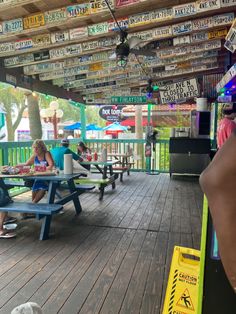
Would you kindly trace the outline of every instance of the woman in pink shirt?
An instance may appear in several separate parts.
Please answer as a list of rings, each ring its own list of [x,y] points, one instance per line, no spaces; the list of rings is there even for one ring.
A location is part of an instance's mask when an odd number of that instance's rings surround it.
[[[229,138],[234,129],[236,129],[236,124],[234,121],[234,120],[236,117],[236,103],[233,103],[233,105],[228,106],[223,109],[224,118],[220,121],[219,126],[217,132],[217,140],[218,148],[221,148],[226,140]]]

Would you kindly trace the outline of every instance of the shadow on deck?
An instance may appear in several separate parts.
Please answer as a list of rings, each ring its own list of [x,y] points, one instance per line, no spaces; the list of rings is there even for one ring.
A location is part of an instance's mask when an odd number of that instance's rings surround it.
[[[108,189],[105,193],[104,200],[99,203],[97,191],[81,195],[83,211],[79,217],[75,217],[72,203],[65,207],[65,213],[53,218],[51,239],[44,241],[38,241],[40,225],[35,220],[19,221],[16,239],[0,240],[0,257],[1,261],[0,274],[0,313],[8,314],[16,306],[29,300],[37,303],[43,308],[44,314],[65,313],[69,314],[80,313],[145,313],[160,313],[161,306],[163,299],[174,245],[181,245],[199,249],[200,241],[202,201],[202,195],[197,180],[170,180],[168,175],[150,176],[140,173],[132,173],[130,177],[124,176],[124,183],[117,182],[117,187],[115,191]],[[25,194],[16,198],[22,200],[26,198]]]

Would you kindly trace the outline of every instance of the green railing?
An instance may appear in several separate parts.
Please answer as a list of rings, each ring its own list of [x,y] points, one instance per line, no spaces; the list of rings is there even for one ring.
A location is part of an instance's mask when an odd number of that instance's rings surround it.
[[[91,150],[99,152],[106,146],[108,153],[122,153],[126,152],[128,148],[127,145],[132,149],[133,153],[133,171],[146,171],[148,163],[145,156],[145,140],[125,139],[114,139],[110,140],[100,139],[87,139],[86,144]],[[32,152],[31,148],[32,144],[32,141],[28,142],[4,142],[0,143],[0,165],[15,165],[24,162],[31,156]],[[169,172],[169,140],[158,140],[156,146],[156,152],[152,154],[151,165],[156,169],[152,169],[161,172]],[[59,145],[60,140],[46,140],[45,142],[49,150],[54,147]],[[71,142],[70,147],[73,151],[77,152],[77,145],[80,139],[74,139],[69,142]]]

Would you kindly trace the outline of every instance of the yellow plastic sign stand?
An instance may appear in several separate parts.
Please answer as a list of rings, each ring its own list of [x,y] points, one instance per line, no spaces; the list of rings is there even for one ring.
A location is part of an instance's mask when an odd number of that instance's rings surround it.
[[[163,314],[193,314],[197,313],[198,297],[199,280],[200,260],[200,251],[188,248],[181,247],[175,246],[170,270],[168,283],[166,293],[164,305]]]

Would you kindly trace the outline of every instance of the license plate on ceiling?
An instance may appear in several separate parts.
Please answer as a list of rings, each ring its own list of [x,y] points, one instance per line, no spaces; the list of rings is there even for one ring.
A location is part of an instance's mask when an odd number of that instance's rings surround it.
[[[3,24],[3,32],[4,34],[7,33],[19,32],[23,31],[23,22],[22,18],[17,18],[19,19],[16,19],[8,21],[4,21]]]
[[[26,17],[23,19],[24,29],[38,28],[39,27],[45,25],[45,23],[44,14],[40,13],[41,14],[37,14]]]
[[[85,4],[80,4],[72,6],[69,6],[66,8],[67,12],[67,17],[71,18],[76,17],[81,17],[86,16],[90,14],[90,4],[88,3],[83,3]]]
[[[17,50],[21,50],[31,48],[33,47],[33,43],[32,39],[27,39],[23,40],[19,40],[15,42],[15,49]]]
[[[214,39],[221,38],[226,36],[228,32],[227,29],[223,29],[221,30],[220,30],[208,32],[208,39]]]
[[[54,10],[46,12],[44,12],[45,23],[48,24],[55,23],[63,21],[67,19],[66,9],[65,8],[61,8],[63,9]]]
[[[3,43],[1,44],[0,45],[0,54],[3,53],[10,52],[15,50],[14,43]]]
[[[89,25],[88,28],[88,35],[90,36],[94,36],[96,35],[108,33],[109,26],[110,25],[106,22],[97,24]]]

